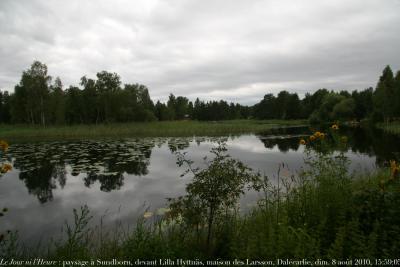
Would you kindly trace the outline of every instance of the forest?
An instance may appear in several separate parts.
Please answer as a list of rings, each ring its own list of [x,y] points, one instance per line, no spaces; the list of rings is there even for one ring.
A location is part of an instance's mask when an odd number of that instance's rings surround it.
[[[308,93],[301,100],[297,93],[291,93],[287,91],[281,91],[276,96],[270,93],[265,95],[261,101],[252,106],[247,106],[222,100],[218,101],[206,101],[197,99],[193,102],[184,96],[176,96],[171,93],[166,103],[152,101],[147,86],[140,84],[122,84],[121,77],[116,73],[104,71],[98,72],[95,79],[84,76],[80,79],[80,87],[70,86],[64,90],[60,77],[53,78],[49,75],[47,65],[35,60],[28,70],[23,71],[20,81],[14,88],[14,93],[0,90],[0,123],[7,124],[56,125],[91,124],[142,121],[166,121],[190,119],[204,121],[213,121],[239,119],[278,119],[282,120],[297,119],[307,119],[312,123],[353,120],[360,121],[366,119],[375,122],[383,121],[387,122],[400,117],[400,70],[395,75],[389,65],[385,67],[375,87],[350,92],[345,90],[335,91],[323,88],[312,93]]]

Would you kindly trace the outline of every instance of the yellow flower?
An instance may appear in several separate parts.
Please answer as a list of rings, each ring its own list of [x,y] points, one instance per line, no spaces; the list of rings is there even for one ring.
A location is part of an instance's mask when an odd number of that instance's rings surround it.
[[[316,139],[314,135],[311,135],[310,137],[310,141],[314,141]]]
[[[397,177],[400,171],[400,167],[396,162],[395,160],[390,160],[390,167],[391,175],[391,179],[393,179]]]
[[[303,139],[301,139],[300,142],[301,145],[305,145],[306,143],[307,142]]]
[[[396,161],[394,160],[390,160],[390,168],[393,169],[397,167]]]
[[[12,166],[9,164],[4,164],[1,168],[1,172],[4,173],[8,172],[8,171],[12,170]]]
[[[3,140],[0,140],[0,149],[4,151],[7,151],[9,146],[8,143]]]
[[[314,136],[315,139],[321,139],[321,140],[325,138],[325,134],[321,132],[317,131],[318,132],[315,132],[313,136]]]
[[[333,124],[331,127],[332,130],[338,130],[339,128],[340,127],[336,124]]]

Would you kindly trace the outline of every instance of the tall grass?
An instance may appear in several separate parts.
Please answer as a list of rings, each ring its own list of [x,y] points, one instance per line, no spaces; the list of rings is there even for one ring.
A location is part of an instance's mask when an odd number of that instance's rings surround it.
[[[8,140],[37,138],[38,139],[66,139],[106,137],[136,137],[149,136],[160,137],[204,135],[212,136],[258,132],[280,127],[295,125],[305,125],[307,121],[297,120],[271,120],[267,121],[253,120],[233,120],[229,121],[208,122],[192,121],[177,121],[122,123],[114,124],[84,125],[62,126],[50,126],[46,127],[23,125],[0,125],[0,135]]]

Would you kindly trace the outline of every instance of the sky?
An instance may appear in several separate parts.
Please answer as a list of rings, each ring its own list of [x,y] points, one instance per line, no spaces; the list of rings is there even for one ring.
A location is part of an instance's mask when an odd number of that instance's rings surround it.
[[[119,73],[123,83],[141,83],[148,87],[153,100],[165,101],[170,93],[194,99],[216,100],[223,99],[244,104],[255,104],[267,93],[277,93],[282,90],[298,93],[302,97],[307,92],[311,93],[320,88],[339,90],[361,90],[371,86],[375,87],[383,68],[389,64],[394,71],[400,69],[400,0],[208,0],[107,0],[70,0],[66,1],[0,0],[0,89],[11,91],[19,82],[22,72],[28,68],[35,59],[47,64],[51,76],[61,78],[65,89],[71,85],[78,85],[81,77],[95,78],[96,73],[103,70]]]

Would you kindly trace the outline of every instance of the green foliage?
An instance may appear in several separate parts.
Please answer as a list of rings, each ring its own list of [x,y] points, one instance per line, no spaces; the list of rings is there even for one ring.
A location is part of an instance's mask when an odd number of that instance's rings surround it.
[[[20,82],[15,88],[15,98],[10,107],[13,122],[22,122],[36,124],[46,125],[49,114],[47,107],[49,99],[49,86],[51,78],[47,73],[47,66],[38,61],[34,61],[30,68],[23,72]]]
[[[352,99],[353,97],[355,103],[354,112],[355,117],[358,121],[369,116],[373,110],[373,100],[372,102],[373,96],[373,88],[369,88],[367,89],[359,92],[357,91],[353,91],[352,94]]]
[[[204,121],[215,121],[237,119],[245,119],[249,118],[250,114],[250,107],[239,105],[240,104],[229,103],[223,100],[219,101],[209,101],[207,102],[201,101],[197,98],[194,104],[192,109],[189,102],[189,110],[191,110],[191,117],[194,119]]]
[[[379,79],[373,98],[375,110],[382,114],[385,121],[394,116],[397,110],[395,110],[397,106],[395,92],[395,84],[392,70],[391,70],[390,66],[386,66],[383,71],[382,75]]]
[[[206,163],[207,167],[204,169],[194,168],[191,160],[186,159],[185,154],[178,153],[178,166],[186,164],[188,168],[183,175],[190,173],[193,175],[193,179],[186,187],[187,196],[176,199],[171,199],[170,202],[172,213],[181,215],[186,223],[189,227],[203,227],[207,224],[207,246],[210,246],[211,237],[213,226],[222,214],[229,212],[230,209],[234,208],[239,198],[244,192],[245,186],[256,190],[260,189],[260,175],[252,173],[252,170],[241,162],[232,158],[226,154],[227,149],[225,143],[219,143],[218,147],[211,148],[211,152],[214,158]]]
[[[80,84],[83,88],[72,86],[63,91],[61,79],[57,78],[51,85],[51,78],[47,73],[47,66],[41,62],[35,61],[28,70],[24,71],[19,84],[15,86],[14,93],[10,95],[6,92],[0,94],[0,123],[18,123],[39,124],[43,126],[50,124],[94,124],[120,122],[193,119],[203,121],[212,121],[246,119],[252,118],[259,119],[281,119],[285,120],[300,119],[308,119],[312,123],[330,122],[336,120],[370,119],[374,122],[383,120],[387,121],[400,117],[400,71],[394,76],[389,66],[384,69],[375,90],[369,88],[362,91],[343,91],[337,92],[320,89],[313,93],[307,93],[302,100],[297,94],[284,91],[279,92],[276,97],[272,94],[266,94],[260,102],[252,106],[246,106],[225,101],[202,101],[197,98],[193,103],[187,97],[170,94],[167,104],[158,101],[155,106],[146,86],[139,84],[122,84],[119,74],[105,71],[98,72],[95,79],[90,79],[85,76],[81,78]]]
[[[253,107],[253,111],[254,117],[261,119],[271,119],[275,118],[280,119],[294,119],[303,118],[302,114],[302,110],[301,101],[296,93],[292,94],[286,91],[281,91],[276,97],[271,94],[264,95],[264,99]]]
[[[6,123],[10,123],[11,119],[10,108],[11,103],[9,102],[11,101],[9,93],[6,90],[4,93],[0,91],[0,122]]]
[[[91,230],[88,225],[92,217],[87,206],[81,207],[79,212],[75,209],[73,210],[74,218],[74,222],[72,226],[66,222],[66,231],[67,239],[65,242],[59,241],[61,242],[55,244],[56,246],[56,254],[58,259],[84,259],[88,258],[90,240],[91,236]]]
[[[310,121],[314,123],[315,122],[333,121],[335,118],[334,108],[338,105],[337,112],[341,112],[346,108],[341,108],[340,103],[346,99],[344,96],[331,92],[329,93],[325,94],[321,102],[319,107],[312,113],[310,117]]]
[[[332,112],[332,117],[337,120],[343,120],[350,119],[354,118],[355,102],[354,99],[350,98],[346,98],[335,105]]]

